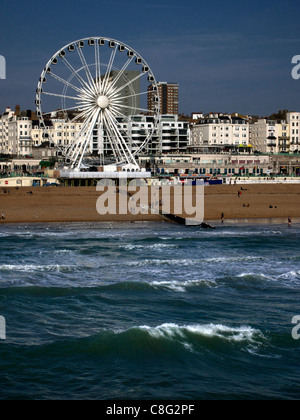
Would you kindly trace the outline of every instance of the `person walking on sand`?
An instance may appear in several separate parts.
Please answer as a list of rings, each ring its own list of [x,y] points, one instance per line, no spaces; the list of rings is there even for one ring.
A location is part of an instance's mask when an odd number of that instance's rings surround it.
[[[292,225],[292,219],[290,216],[288,219],[288,226],[291,227]]]
[[[223,212],[222,211],[221,220],[222,224],[224,224],[224,220],[225,216]]]
[[[1,220],[5,220],[5,216],[4,212],[2,212],[1,219]]]

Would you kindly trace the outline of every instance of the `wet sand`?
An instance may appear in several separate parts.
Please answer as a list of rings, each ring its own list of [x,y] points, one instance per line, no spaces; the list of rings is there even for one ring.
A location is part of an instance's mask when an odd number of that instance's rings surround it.
[[[103,216],[99,215],[96,209],[96,202],[101,194],[91,187],[71,188],[49,187],[51,188],[0,188],[0,217],[3,212],[6,220],[0,220],[0,223],[24,223],[75,222],[120,222],[151,221],[155,222],[164,221],[160,215],[107,215]],[[220,220],[223,212],[225,220],[260,219],[286,218],[290,217],[295,218],[300,217],[300,185],[255,185],[243,186],[237,185],[231,186],[225,185],[205,187],[205,220]],[[241,196],[237,196],[240,190]]]

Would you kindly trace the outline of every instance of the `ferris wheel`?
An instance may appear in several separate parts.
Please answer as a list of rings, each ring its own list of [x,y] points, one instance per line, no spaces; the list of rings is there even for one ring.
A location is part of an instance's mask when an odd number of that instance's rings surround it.
[[[160,109],[160,101],[158,87],[155,77],[146,61],[132,48],[116,40],[106,38],[94,37],[79,40],[71,43],[62,48],[49,60],[44,69],[39,80],[36,92],[36,107],[40,125],[43,130],[45,139],[49,140],[51,145],[58,148],[58,155],[62,157],[66,165],[73,170],[79,170],[85,167],[85,159],[89,156],[99,155],[101,161],[104,165],[108,158],[114,165],[127,167],[133,170],[140,170],[136,159],[139,154],[145,150],[157,128]],[[72,133],[54,132],[50,120],[54,119],[63,121],[76,131]],[[140,135],[133,134],[134,121],[144,121],[138,126],[143,127]],[[67,135],[72,135],[72,138],[63,138]]]

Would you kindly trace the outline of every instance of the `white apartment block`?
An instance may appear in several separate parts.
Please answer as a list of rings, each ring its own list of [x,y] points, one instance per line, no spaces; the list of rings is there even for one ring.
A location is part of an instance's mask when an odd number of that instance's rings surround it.
[[[14,111],[9,108],[7,108],[5,113],[0,117],[0,153],[8,155],[25,156],[30,155],[32,151],[32,140],[31,138],[32,122],[29,118],[25,117],[17,117]]]
[[[32,122],[29,118],[25,117],[18,119],[15,115],[8,123],[8,131],[9,143],[12,148],[12,154],[19,156],[29,156],[32,152],[32,141],[31,136]]]
[[[205,118],[200,119],[198,124],[193,125],[191,133],[191,146],[206,147],[217,146],[223,148],[227,147],[230,149],[238,148],[242,146],[247,148],[250,144],[250,131],[248,121],[244,118],[237,116],[232,116],[220,114],[211,114]]]
[[[31,155],[34,147],[37,147],[48,141],[56,146],[61,146],[65,147],[71,144],[73,141],[77,132],[81,129],[82,125],[81,123],[68,123],[63,120],[53,120],[49,121],[49,126],[46,131],[40,128],[37,121],[32,121],[27,117],[17,117],[14,111],[9,108],[7,108],[5,113],[0,118],[0,153],[13,155],[23,157]]]
[[[189,124],[184,121],[180,121],[177,115],[163,115],[159,117],[158,131],[156,136],[158,143],[155,153],[166,153],[174,151],[185,151],[190,143],[190,131]]]
[[[33,126],[31,133],[33,147],[40,146],[44,142],[48,141],[56,146],[67,147],[73,142],[77,132],[81,129],[83,123],[77,123],[65,122],[65,120],[60,120],[54,119],[50,121],[46,131],[40,128],[38,124]]]
[[[12,154],[13,150],[12,151],[12,146],[9,142],[8,124],[11,119],[13,118],[14,114],[14,112],[9,108],[7,108],[5,112],[1,117],[0,115],[0,153],[3,154]]]
[[[300,112],[289,112],[287,115],[287,121],[269,121],[265,119],[261,119],[259,120],[251,126],[251,141],[255,149],[265,154],[292,153],[300,153]]]
[[[300,112],[289,112],[287,115],[287,122],[289,126],[290,138],[290,152],[293,153],[299,153],[300,151]]]
[[[279,136],[282,131],[282,124],[280,124],[275,121],[269,121],[265,119],[260,119],[251,126],[251,140],[254,150],[258,151],[265,154],[272,154],[279,153]]]
[[[178,115],[161,115],[159,118],[156,130],[154,124],[154,119],[152,116],[140,115],[129,116],[129,120],[118,119],[118,127],[121,133],[122,131],[128,140],[130,149],[134,152],[141,148],[141,147],[150,135],[153,134],[144,152],[152,154],[157,153],[164,153],[180,151],[185,151],[189,145],[190,141],[190,130],[188,122],[179,120]],[[96,152],[99,150],[99,142],[97,133],[97,129],[94,134],[93,147],[93,151]],[[105,133],[104,136],[104,151],[108,153],[111,149]]]

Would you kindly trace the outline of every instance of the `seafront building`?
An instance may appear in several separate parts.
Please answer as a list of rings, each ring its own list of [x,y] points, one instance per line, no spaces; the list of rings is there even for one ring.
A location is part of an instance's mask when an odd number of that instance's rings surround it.
[[[250,127],[247,118],[237,115],[209,114],[208,116],[199,118],[197,123],[192,125],[191,136],[191,145],[195,150],[196,152],[209,153],[219,148],[219,151],[223,151],[228,153],[242,149],[244,150],[252,149],[252,145],[250,143]]]
[[[143,171],[149,171],[156,176],[232,177],[239,176],[300,176],[300,112],[288,112],[286,121],[277,121],[266,119],[253,120],[249,117],[236,114],[205,114],[201,113],[193,113],[192,118],[169,114],[161,115],[155,123],[156,131],[154,131],[154,117],[145,114],[130,115],[126,118],[118,120],[119,129],[126,132],[132,152],[139,149],[149,135],[153,132],[151,140],[138,160]],[[42,129],[34,113],[30,111],[20,112],[18,105],[14,111],[8,107],[0,117],[0,170],[2,177],[6,174],[43,174],[46,167],[54,167],[58,159],[56,147],[66,147],[71,144],[82,125],[80,121],[73,122],[67,121],[59,111],[53,114],[46,122],[46,130]],[[104,132],[104,141],[100,144],[97,126],[93,133],[88,151],[98,157],[101,146],[109,153],[109,142]]]
[[[251,139],[253,147],[257,150],[265,154],[269,154],[288,153],[289,151],[289,124],[285,121],[280,122],[263,119],[260,119],[252,125],[251,130]]]
[[[178,83],[158,82],[158,91],[160,98],[160,115],[178,115],[179,111],[179,87]],[[153,90],[153,84],[148,89],[148,111],[154,111],[156,104],[154,98],[157,94],[157,92]]]
[[[172,153],[153,156],[140,156],[139,163],[141,167],[151,171],[155,176],[166,177],[172,176],[184,178],[196,178],[200,177],[211,178],[226,178],[231,179],[237,177],[247,177],[251,178],[258,177],[266,177],[271,178],[275,176],[288,177],[295,177],[300,176],[300,156],[296,155],[259,155],[239,154],[235,155],[222,153],[220,154],[200,154],[190,153],[180,154]]]
[[[289,130],[290,136],[289,141],[290,139],[290,152],[293,153],[300,153],[300,112],[289,112],[287,115],[287,122],[289,126]]]
[[[0,119],[0,154],[18,156],[23,157],[35,155],[37,150],[45,143],[51,144],[55,147],[67,147],[72,144],[76,135],[82,127],[82,123],[78,122],[71,122],[64,119],[60,119],[58,114],[53,115],[46,123],[46,130],[42,129],[37,120],[33,121],[26,117],[18,116],[9,107]],[[181,121],[177,115],[163,115],[159,117],[156,131],[154,131],[154,117],[147,115],[129,115],[126,119],[118,118],[118,128],[122,131],[126,132],[130,143],[130,147],[133,152],[137,151],[149,135],[153,132],[155,132],[147,147],[147,153],[153,154],[157,153],[186,151],[190,143],[190,127],[187,121]],[[97,127],[93,134],[88,152],[98,155],[100,149],[106,153],[110,152],[110,143],[107,137],[107,133],[104,133],[104,140],[102,145]]]
[[[57,146],[65,147],[71,145],[75,137],[77,132],[81,129],[82,125],[81,123],[69,123],[62,119],[53,118],[48,122],[46,131],[39,127],[39,121],[34,121],[31,132],[32,144],[31,154],[35,148],[42,145],[43,143],[48,141],[53,143]]]
[[[11,109],[12,108],[6,108],[6,110],[2,115],[0,118],[0,154],[8,155],[12,155],[14,151],[14,143],[9,141],[9,122],[13,119],[15,114]]]
[[[236,175],[241,176],[262,176],[265,174],[273,172],[273,165],[270,156],[237,155],[211,154],[204,154],[186,153],[185,155],[175,154],[164,154],[151,157],[144,156],[139,158],[140,167],[150,168],[152,173],[159,175],[171,176],[190,177],[200,176],[207,177],[229,176],[232,177]]]

